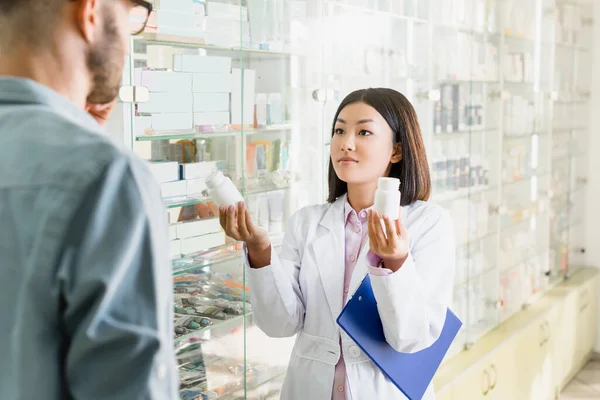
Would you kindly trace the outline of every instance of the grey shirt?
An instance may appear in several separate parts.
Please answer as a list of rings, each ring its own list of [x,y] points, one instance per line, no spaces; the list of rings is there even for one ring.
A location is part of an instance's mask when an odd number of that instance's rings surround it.
[[[125,399],[176,399],[178,382],[173,353],[173,305],[166,215],[158,187],[144,163],[102,134],[100,127],[90,115],[53,90],[29,80],[0,76],[0,400]]]

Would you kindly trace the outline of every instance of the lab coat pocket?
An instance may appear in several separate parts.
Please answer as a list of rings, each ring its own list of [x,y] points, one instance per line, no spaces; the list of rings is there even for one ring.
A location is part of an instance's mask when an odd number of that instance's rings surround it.
[[[295,348],[295,354],[299,357],[316,361],[331,365],[336,365],[340,357],[340,344],[332,340],[312,335],[305,332],[299,332]]]

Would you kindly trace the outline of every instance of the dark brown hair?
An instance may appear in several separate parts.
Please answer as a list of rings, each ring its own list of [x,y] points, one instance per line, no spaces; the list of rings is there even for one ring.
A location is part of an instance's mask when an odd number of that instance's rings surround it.
[[[392,164],[389,176],[400,179],[401,201],[402,206],[411,204],[418,200],[428,200],[431,192],[431,184],[429,168],[424,144],[422,139],[420,127],[416,113],[412,105],[404,95],[392,89],[386,88],[369,88],[355,91],[351,93],[342,101],[335,115],[332,130],[333,137],[335,127],[335,123],[342,109],[352,103],[362,102],[374,108],[386,121],[393,131],[393,144],[400,143],[402,150],[402,159],[397,163]],[[332,203],[347,192],[347,183],[339,179],[334,169],[330,158],[329,165],[329,193],[328,202]]]

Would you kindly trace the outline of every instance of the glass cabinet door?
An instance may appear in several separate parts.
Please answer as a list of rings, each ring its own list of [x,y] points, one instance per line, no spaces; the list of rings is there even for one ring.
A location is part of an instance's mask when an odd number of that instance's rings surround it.
[[[244,109],[254,110],[255,129],[266,129],[270,131],[249,135],[253,131],[243,127],[243,134],[246,139],[246,173],[253,181],[251,190],[245,193],[246,202],[252,205],[254,197],[261,198],[266,187],[282,180],[287,187],[278,186],[276,191],[266,197],[267,203],[258,208],[258,222],[264,209],[266,228],[271,234],[275,250],[279,252],[282,235],[286,228],[288,218],[301,207],[321,203],[323,199],[323,168],[324,146],[321,129],[322,104],[313,97],[313,90],[320,85],[320,48],[316,46],[321,15],[305,1],[284,2],[280,1],[249,0],[242,3],[242,8],[247,7],[252,28],[252,44],[264,50],[253,56],[251,52],[243,51],[244,76],[249,72],[255,77],[255,93],[243,95]],[[247,318],[244,328],[246,377],[246,390],[235,393],[232,399],[278,398],[291,353],[295,338],[271,338],[254,325],[251,318]],[[262,147],[267,158],[272,160],[272,166],[251,175],[252,164],[257,165],[263,157]],[[276,107],[282,111],[281,121],[286,125],[286,134],[276,133]],[[280,203],[282,216],[276,221]]]
[[[319,119],[312,117],[320,105],[310,97],[310,90],[320,84],[315,63],[306,68],[306,59],[315,56],[313,28],[319,20],[317,14],[310,15],[306,1],[175,1],[164,0],[157,2],[146,32],[132,40],[129,71],[123,83],[134,86],[130,116],[123,118],[129,126],[128,140],[138,155],[147,160],[160,183],[170,222],[172,264],[175,287],[175,339],[183,397],[201,393],[211,398],[248,398],[278,395],[294,339],[270,339],[254,325],[242,259],[242,245],[225,236],[219,225],[217,207],[207,191],[206,178],[213,170],[219,170],[233,181],[243,195],[253,221],[268,231],[277,251],[290,215],[302,206],[323,201],[321,162],[307,162],[321,159],[323,152]]]
[[[454,310],[464,323],[460,338],[455,344],[464,346],[474,342],[497,323],[498,286],[497,257],[498,210],[500,183],[499,133],[502,121],[499,117],[501,111],[499,10],[496,1],[472,1],[448,2],[440,0],[431,5],[432,57],[431,87],[438,96],[431,103],[431,116],[428,121],[428,147],[431,164],[433,187],[433,200],[450,211],[456,227],[457,251],[455,283]]]
[[[547,219],[547,201],[544,193],[548,191],[549,171],[549,136],[544,117],[548,110],[549,77],[541,70],[542,58],[548,58],[548,46],[544,46],[542,35],[544,28],[543,5],[539,2],[504,1],[502,5],[502,67],[504,100],[503,105],[502,165],[500,256],[501,319],[507,319],[535,296],[541,293],[548,260]]]
[[[584,241],[583,235],[585,187],[587,180],[587,145],[589,134],[589,88],[591,84],[591,56],[590,45],[592,36],[590,18],[592,11],[592,5],[557,2],[553,8],[555,51],[556,55],[553,101],[554,110],[552,121],[552,181],[551,190],[552,196],[550,240],[553,245],[551,265],[554,279],[558,280],[574,271],[581,264],[582,256],[585,250],[582,246]]]

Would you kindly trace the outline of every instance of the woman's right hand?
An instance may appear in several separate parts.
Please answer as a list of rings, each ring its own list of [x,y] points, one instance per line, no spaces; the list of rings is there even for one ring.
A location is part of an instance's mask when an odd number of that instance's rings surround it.
[[[251,219],[249,212],[245,206],[244,202],[239,202],[236,207],[232,205],[228,207],[223,205],[219,209],[220,224],[228,236],[236,240],[245,242],[249,251],[255,251],[260,252],[270,248],[271,245],[268,233],[261,227],[255,225]]]

